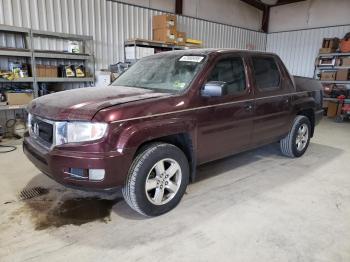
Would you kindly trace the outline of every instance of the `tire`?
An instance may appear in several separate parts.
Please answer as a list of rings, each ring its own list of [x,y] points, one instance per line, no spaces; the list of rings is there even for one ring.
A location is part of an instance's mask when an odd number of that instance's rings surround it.
[[[189,164],[187,158],[181,149],[171,144],[163,143],[151,143],[142,149],[135,158],[130,168],[125,184],[122,189],[123,197],[131,208],[141,214],[147,216],[157,216],[165,213],[177,206],[185,192],[189,181]]]
[[[309,145],[311,132],[311,125],[310,121],[306,116],[298,115],[295,119],[292,127],[290,131],[286,137],[281,140],[280,141],[280,148],[283,155],[294,158],[295,157],[299,157],[303,155],[307,149]],[[307,128],[306,132],[306,136],[299,136],[305,131],[301,132],[301,130],[306,130],[301,128],[303,128],[303,126]],[[299,141],[302,145],[298,144]]]

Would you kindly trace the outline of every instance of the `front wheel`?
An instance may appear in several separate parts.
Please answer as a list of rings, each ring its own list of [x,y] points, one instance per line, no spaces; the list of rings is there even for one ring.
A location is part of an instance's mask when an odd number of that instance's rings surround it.
[[[311,129],[311,124],[309,120],[306,116],[299,115],[295,119],[292,127],[290,131],[287,136],[280,141],[280,146],[282,154],[289,157],[299,157],[303,155],[307,149],[310,141]]]
[[[184,153],[177,147],[173,145],[165,143],[152,143],[143,149],[135,158],[130,168],[129,173],[122,191],[124,197],[129,206],[136,211],[147,216],[156,216],[167,212],[174,208],[180,201],[186,189],[189,179],[189,163]]]

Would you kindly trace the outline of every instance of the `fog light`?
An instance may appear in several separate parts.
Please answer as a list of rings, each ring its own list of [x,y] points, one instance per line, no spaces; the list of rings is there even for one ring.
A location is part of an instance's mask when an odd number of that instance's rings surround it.
[[[105,176],[105,170],[103,169],[89,169],[89,180],[93,180],[97,181],[99,180],[103,180]]]
[[[87,171],[86,169],[78,168],[69,168],[68,173],[67,173],[71,178],[76,179],[85,179],[86,181],[87,177]]]

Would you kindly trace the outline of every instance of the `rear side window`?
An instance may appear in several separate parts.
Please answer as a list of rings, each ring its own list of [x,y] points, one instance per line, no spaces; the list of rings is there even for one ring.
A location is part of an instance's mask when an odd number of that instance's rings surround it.
[[[246,85],[245,72],[243,63],[242,58],[238,57],[234,58],[229,58],[221,60],[216,64],[207,81],[220,81],[226,83],[225,88],[225,95],[238,95],[246,90]]]
[[[257,56],[252,58],[254,73],[254,75],[256,83],[258,89],[262,90],[266,90],[275,89],[279,88],[280,80],[280,74],[276,63],[274,58],[270,57],[261,57]]]

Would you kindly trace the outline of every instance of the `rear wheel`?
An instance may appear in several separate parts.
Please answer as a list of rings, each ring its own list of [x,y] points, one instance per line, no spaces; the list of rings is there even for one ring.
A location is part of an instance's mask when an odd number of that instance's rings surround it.
[[[295,119],[292,127],[290,131],[287,136],[280,141],[281,152],[285,155],[289,157],[299,157],[303,155],[307,149],[310,141],[311,129],[311,124],[309,120],[306,116],[299,115]]]
[[[167,212],[174,208],[180,201],[186,189],[189,179],[189,166],[188,161],[184,153],[177,147],[173,145],[164,143],[152,143],[146,147],[137,155],[132,164],[125,184],[122,190],[124,198],[131,208],[140,213],[147,216],[156,216]]]

